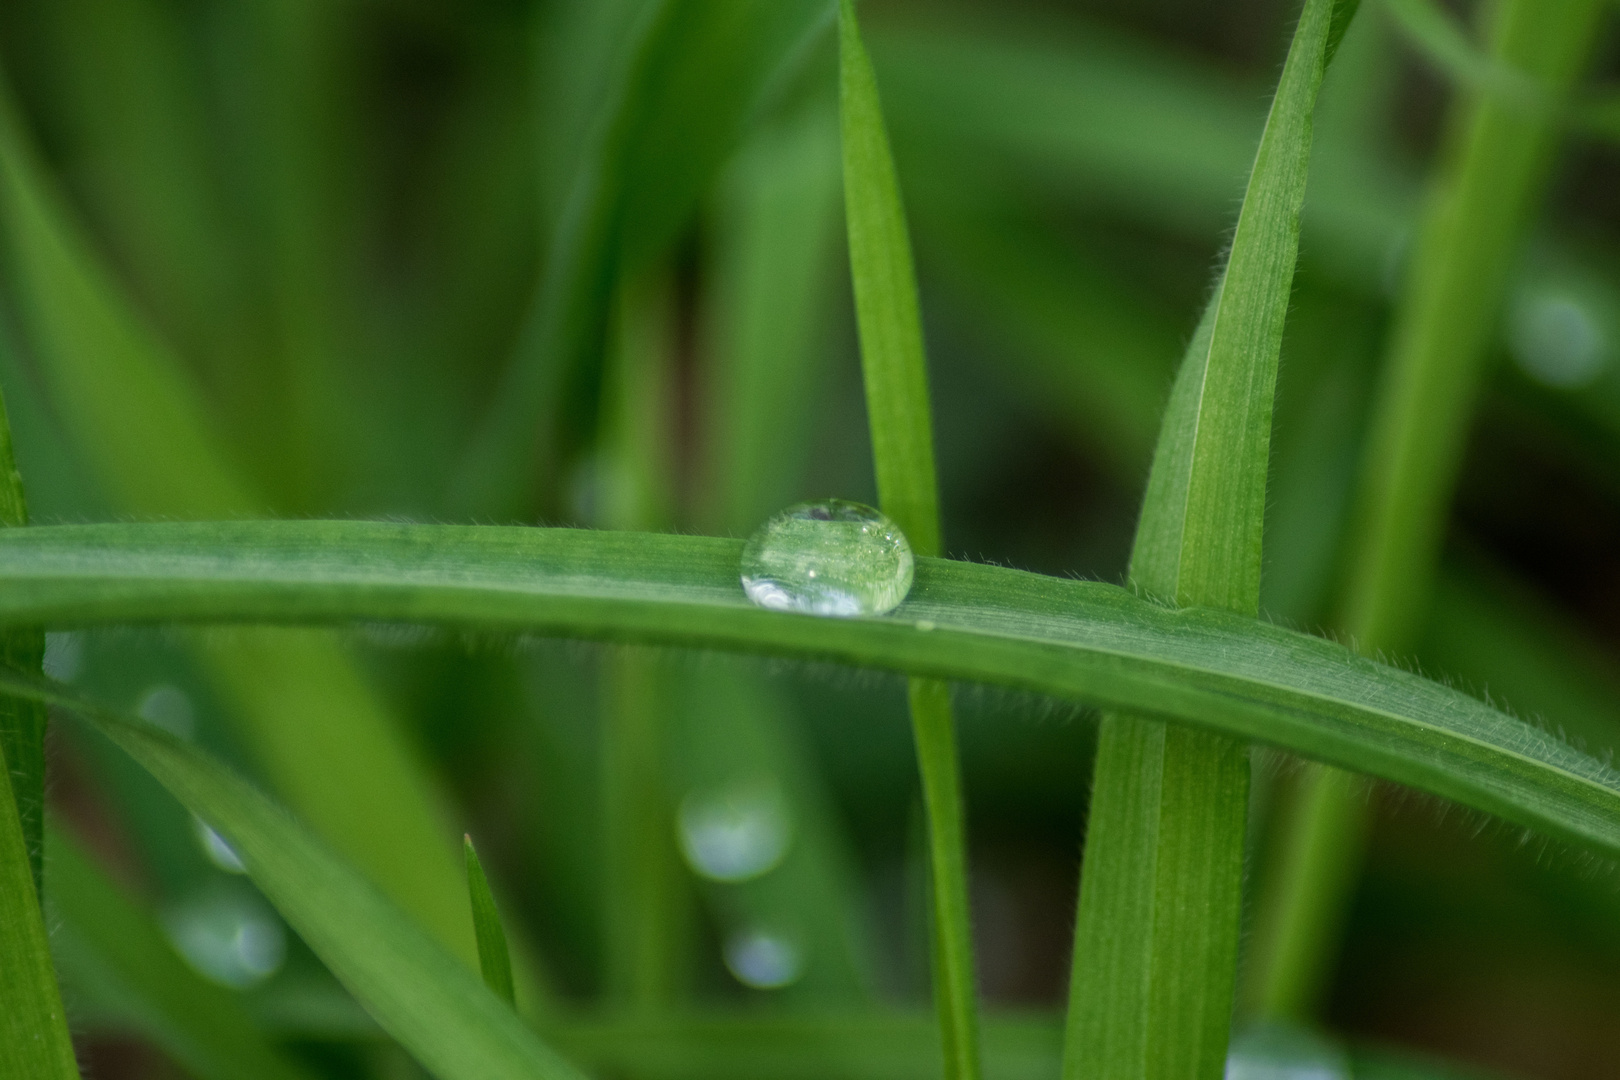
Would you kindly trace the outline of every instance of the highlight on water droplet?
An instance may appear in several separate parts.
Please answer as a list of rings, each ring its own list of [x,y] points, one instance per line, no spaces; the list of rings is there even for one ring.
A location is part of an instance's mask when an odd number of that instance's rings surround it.
[[[45,636],[45,652],[43,660],[43,671],[49,677],[61,683],[73,683],[80,677],[84,664],[84,645],[83,636],[80,632],[69,631],[65,632],[48,632]]]
[[[199,817],[193,816],[194,831],[205,854],[217,868],[232,874],[246,874],[246,868],[237,852],[220,834]]]
[[[1300,1028],[1271,1024],[1262,1024],[1247,1028],[1236,1035],[1230,1045],[1223,1080],[1350,1080],[1351,1068],[1348,1056],[1340,1047],[1318,1035]]]
[[[727,940],[724,950],[724,960],[728,969],[738,981],[751,988],[766,990],[783,988],[797,981],[804,972],[804,955],[798,945],[787,934],[755,928],[738,932]]]
[[[911,588],[915,563],[909,542],[896,524],[874,508],[850,501],[831,499],[792,506],[767,521],[748,541],[742,554],[741,581],[746,595],[756,604],[767,609],[836,617],[882,615],[898,606]]]
[[[1576,389],[1596,381],[1609,360],[1610,342],[1601,316],[1585,298],[1566,288],[1529,288],[1516,297],[1509,311],[1508,342],[1513,356],[1520,369],[1532,379],[1557,389]]]
[[[242,990],[264,981],[280,969],[286,955],[286,932],[280,921],[258,896],[239,886],[208,889],[170,908],[162,919],[172,944],[198,973],[224,986]]]
[[[778,781],[769,777],[758,777],[689,793],[681,802],[678,813],[678,838],[684,857],[695,873],[711,880],[732,883],[754,879],[777,867],[785,856],[791,841],[793,820]]]

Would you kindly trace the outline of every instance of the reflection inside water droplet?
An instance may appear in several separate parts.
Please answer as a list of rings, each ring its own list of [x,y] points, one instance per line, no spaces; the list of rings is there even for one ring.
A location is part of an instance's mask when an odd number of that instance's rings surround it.
[[[727,968],[743,984],[756,989],[775,989],[789,986],[803,974],[803,955],[798,946],[785,935],[756,929],[736,933],[726,943],[724,957]]]
[[[260,898],[242,887],[210,889],[170,908],[163,920],[170,939],[177,950],[200,974],[225,986],[240,989],[260,983],[279,969],[286,953],[286,933],[280,921]]]
[[[915,565],[909,542],[897,526],[877,510],[857,503],[834,499],[792,506],[769,520],[748,541],[742,554],[741,579],[744,591],[755,604],[769,609],[839,617],[884,614],[899,605],[911,587]]]
[[[194,831],[203,850],[213,864],[220,869],[233,874],[245,874],[246,869],[235,849],[218,833],[200,818],[193,816]]]
[[[1223,1080],[1349,1080],[1351,1072],[1347,1055],[1335,1044],[1309,1031],[1278,1025],[1259,1025],[1242,1031],[1232,1039]]]
[[[678,814],[680,847],[695,873],[715,881],[742,882],[762,875],[780,864],[791,842],[792,820],[779,784],[768,776],[689,793],[681,802]]]
[[[74,683],[83,671],[84,655],[83,637],[80,632],[50,632],[45,635],[45,652],[43,662],[43,670],[48,677],[63,683]]]

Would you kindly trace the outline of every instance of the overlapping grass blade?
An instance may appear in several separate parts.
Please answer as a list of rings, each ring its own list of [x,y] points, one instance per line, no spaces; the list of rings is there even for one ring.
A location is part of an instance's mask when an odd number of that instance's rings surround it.
[[[464,841],[469,895],[478,950],[481,976],[491,991],[510,1005],[516,1005],[510,957],[506,937],[488,881],[469,834]]]
[[[79,1080],[78,1072],[48,943],[37,883],[31,870],[29,852],[13,793],[10,767],[0,746],[0,973],[0,1074],[42,1080]]]
[[[111,498],[127,512],[186,519],[249,516],[263,511],[264,501],[237,469],[211,425],[205,404],[171,351],[143,320],[78,229],[31,147],[9,94],[0,86],[0,234],[7,276],[54,409]],[[378,882],[471,961],[475,954],[463,913],[463,884],[431,785],[397,734],[386,708],[336,643],[316,635],[245,630],[231,642],[197,643],[202,662],[238,718],[250,747],[287,798]]]
[[[1214,1078],[1224,1069],[1237,963],[1249,779],[1248,748],[1238,742],[1129,715],[1107,715],[1100,734],[1076,927],[1064,1071],[1073,1080],[1122,1076]],[[1257,614],[1274,389],[1298,246],[1299,218],[1308,175],[1312,110],[1335,36],[1335,0],[1307,0],[1257,153],[1227,262],[1176,380],[1157,447],[1130,564],[1132,585],[1168,602]]]
[[[40,682],[28,688],[33,697],[78,714],[131,755],[193,813],[204,819],[232,845],[257,885],[320,958],[390,1034],[441,1080],[577,1080],[580,1073],[540,1042],[515,1012],[354,870],[307,833],[280,807],[207,754],[149,725],[123,718]],[[25,685],[8,677],[7,689]]]
[[[555,469],[562,412],[579,392],[580,364],[604,334],[611,283],[620,275],[635,277],[668,247],[732,147],[829,19],[831,0],[735,0],[693,5],[650,0],[620,28],[631,36],[607,86],[596,91],[605,105],[587,122],[574,172],[550,240],[545,271],[513,357],[457,479],[457,508],[502,518],[533,516],[535,470]]]
[[[853,0],[839,0],[840,110],[846,222],[867,410],[880,505],[908,537],[915,552],[932,557],[941,553],[941,528],[925,351],[908,228],[874,72],[857,24]],[[976,1080],[981,1073],[967,876],[965,826],[955,725],[948,684],[914,678],[907,689],[928,826],[934,995],[940,1015],[947,1080]]]
[[[17,701],[0,704],[0,754],[10,772],[10,783],[31,877],[38,895],[42,888],[41,863],[45,774],[44,741],[47,718],[42,710]],[[0,528],[27,525],[28,513],[21,478],[15,465],[9,421],[4,401],[0,397]],[[0,665],[29,674],[40,672],[44,654],[44,635],[38,628],[19,627],[0,635]]]
[[[1167,610],[1118,587],[956,562],[922,559],[911,596],[893,616],[852,620],[805,618],[753,608],[735,583],[742,542],[694,537],[517,528],[428,526],[349,522],[40,526],[0,533],[0,625],[84,625],[118,623],[334,623],[393,620],[489,631],[656,643],[830,661],[942,679],[993,683],[1197,725],[1419,788],[1605,853],[1620,855],[1620,785],[1605,766],[1546,733],[1454,690],[1352,653],[1336,644],[1216,610]]]
[[[1391,332],[1388,361],[1375,402],[1350,553],[1341,628],[1364,649],[1404,653],[1417,643],[1477,391],[1515,259],[1548,172],[1556,137],[1552,119],[1497,95],[1460,100],[1450,120],[1435,185]],[[1324,769],[1306,777],[1279,881],[1258,916],[1253,976],[1267,1014],[1288,1018],[1309,1016],[1325,981],[1350,883],[1366,812],[1347,777]],[[1595,0],[1564,0],[1554,5],[1504,0],[1491,9],[1492,53],[1499,61],[1528,74],[1557,95],[1572,85],[1590,51],[1603,6]]]
[[[48,893],[52,914],[60,923],[52,939],[71,1002],[110,1008],[201,1080],[307,1080],[306,1074],[287,1060],[254,1025],[239,996],[201,977],[176,953],[152,914],[106,875],[59,827],[48,833]]]

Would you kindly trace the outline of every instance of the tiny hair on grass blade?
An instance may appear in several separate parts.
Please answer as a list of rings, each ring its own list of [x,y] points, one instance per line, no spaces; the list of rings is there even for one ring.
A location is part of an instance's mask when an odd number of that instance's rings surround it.
[[[1610,855],[1620,855],[1620,781],[1609,767],[1543,731],[1447,686],[1355,654],[1336,643],[1215,609],[1166,609],[1117,586],[947,560],[919,559],[912,593],[893,614],[876,618],[824,619],[762,610],[748,603],[737,583],[740,540],[584,530],[350,522],[248,522],[46,526],[0,532],[0,625],[46,625],[408,622],[487,632],[652,643],[831,662],[939,679],[996,684],[1196,725],[1415,787]]]

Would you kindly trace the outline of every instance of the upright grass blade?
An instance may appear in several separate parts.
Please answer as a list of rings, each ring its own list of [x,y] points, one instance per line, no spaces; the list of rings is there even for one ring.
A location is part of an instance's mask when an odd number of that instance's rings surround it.
[[[935,556],[941,552],[941,529],[924,342],[907,224],[873,70],[856,22],[853,0],[839,0],[840,105],[846,220],[868,415],[880,504],[905,533],[918,555]],[[949,685],[915,678],[907,688],[929,832],[934,993],[940,1017],[946,1080],[977,1080],[981,1073],[960,769]]]
[[[1239,742],[1130,715],[1108,715],[1100,735],[1078,911],[1064,1065],[1067,1080],[1138,1076],[1154,1078],[1219,1078],[1225,1066],[1241,922],[1243,850],[1248,797],[1248,749]],[[1299,218],[1308,174],[1312,111],[1337,27],[1335,0],[1306,0],[1262,137],[1226,265],[1175,383],[1158,444],[1131,561],[1131,583],[1148,594],[1178,605],[1204,605],[1251,615],[1258,611],[1261,546],[1274,386],[1298,247]]]
[[[826,24],[831,0],[730,0],[701,4],[648,0],[622,28],[630,37],[607,85],[596,89],[594,98],[605,103],[586,125],[576,167],[549,242],[546,268],[503,380],[469,450],[452,500],[461,509],[505,519],[532,517],[536,504],[533,476],[557,468],[564,409],[580,394],[581,365],[604,336],[613,281],[638,275],[665,252],[728,153]]]
[[[58,706],[75,712],[131,755],[193,813],[209,822],[236,850],[254,881],[311,948],[385,1029],[441,1080],[577,1080],[579,1073],[540,1042],[509,1007],[356,872],[307,833],[280,807],[204,752],[157,729],[36,684],[34,689]]]
[[[0,756],[0,1075],[43,1080],[78,1080],[78,1072],[49,949],[36,882],[31,873],[29,852],[13,796],[10,765]]]
[[[647,650],[624,649],[603,659],[601,696],[602,900],[604,944],[604,988],[611,1001],[633,1008],[654,1009],[667,1004],[677,980],[686,911],[684,879],[675,857],[674,820],[666,780],[673,674]],[[673,286],[665,273],[651,272],[622,280],[618,287],[605,376],[596,490],[598,520],[612,529],[666,528],[673,518],[673,377],[677,344]]]
[[[10,772],[10,785],[36,895],[42,894],[42,868],[43,813],[45,776],[44,741],[47,719],[44,710],[18,701],[0,702],[0,751]],[[29,520],[21,479],[14,461],[9,421],[3,400],[0,396],[0,527],[25,526]],[[44,652],[44,633],[37,629],[19,628],[0,634],[0,665],[27,674],[40,673]]]
[[[257,1028],[238,995],[201,977],[174,950],[153,913],[106,875],[68,835],[53,825],[48,831],[48,890],[51,912],[61,922],[53,935],[53,946],[71,1002],[109,1008],[201,1080],[307,1080],[307,1075],[288,1061]]]
[[[186,519],[251,516],[263,511],[263,499],[241,475],[210,424],[207,409],[174,354],[140,317],[82,234],[33,151],[9,93],[0,84],[0,247],[9,284],[53,407],[113,501],[128,512]],[[247,744],[281,791],[330,839],[403,905],[471,961],[475,951],[465,922],[463,885],[436,795],[384,706],[335,641],[320,634],[245,629],[228,641],[197,642],[203,665],[240,722]]]
[[[1208,608],[1171,610],[1112,586],[924,557],[907,602],[891,616],[851,620],[807,618],[755,609],[736,586],[741,541],[662,535],[515,528],[415,526],[354,522],[58,526],[0,531],[0,626],[171,622],[180,623],[405,621],[496,633],[531,633],[759,653],[855,665],[936,679],[993,683],[1202,727],[1404,783],[1607,854],[1620,854],[1620,783],[1609,768],[1546,733],[1451,689],[1359,656],[1333,643]],[[10,677],[21,693],[39,699],[38,687]]]
[[[1550,118],[1497,95],[1468,95],[1453,107],[1436,180],[1391,333],[1389,354],[1375,406],[1361,484],[1359,518],[1352,533],[1349,575],[1341,626],[1362,649],[1402,653],[1413,647],[1423,620],[1478,383],[1517,252],[1548,172],[1556,132]],[[1304,1019],[1314,1012],[1329,973],[1366,823],[1366,805],[1354,792],[1351,777],[1320,769],[1305,776],[1277,875],[1257,918],[1254,998],[1265,1015]],[[1536,80],[1555,96],[1568,91],[1590,50],[1603,6],[1598,0],[1497,0],[1490,9],[1492,54],[1497,61]]]
[[[486,986],[509,1005],[516,1005],[510,957],[505,932],[486,876],[469,834],[464,840],[469,896],[479,957],[480,971]]]

